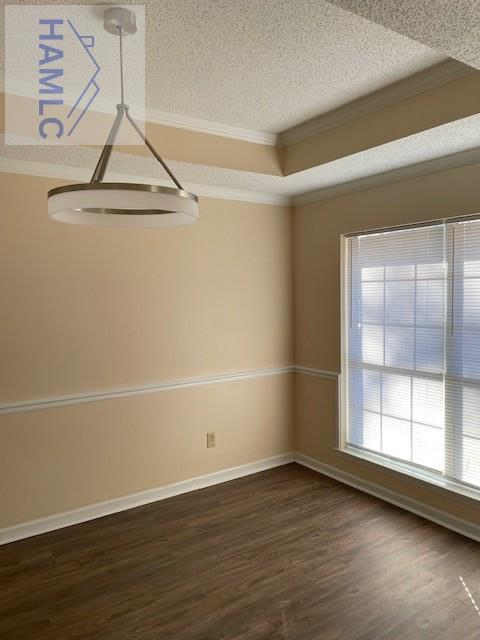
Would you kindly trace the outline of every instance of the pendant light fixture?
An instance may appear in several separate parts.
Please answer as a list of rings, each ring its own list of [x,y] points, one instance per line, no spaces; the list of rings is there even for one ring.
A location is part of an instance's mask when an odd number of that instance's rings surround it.
[[[116,7],[104,11],[104,27],[106,31],[119,37],[120,53],[120,80],[121,100],[117,107],[116,117],[91,179],[89,183],[69,185],[52,189],[48,193],[48,207],[49,217],[67,223],[106,227],[165,227],[190,223],[198,220],[198,200],[195,195],[184,190],[180,183],[146,137],[130,114],[128,106],[124,100],[123,61],[123,36],[137,33],[135,14],[128,9]],[[161,165],[173,182],[176,188],[145,184],[103,182],[104,177],[119,128],[124,118],[130,123],[155,158]]]

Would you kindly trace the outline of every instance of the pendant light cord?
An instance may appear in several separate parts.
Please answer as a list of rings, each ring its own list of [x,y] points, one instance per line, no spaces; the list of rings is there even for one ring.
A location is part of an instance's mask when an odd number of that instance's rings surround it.
[[[120,62],[120,81],[121,101],[122,106],[125,104],[124,95],[124,90],[123,57],[123,30],[121,26],[118,27],[119,35],[119,48],[120,58],[119,56]]]

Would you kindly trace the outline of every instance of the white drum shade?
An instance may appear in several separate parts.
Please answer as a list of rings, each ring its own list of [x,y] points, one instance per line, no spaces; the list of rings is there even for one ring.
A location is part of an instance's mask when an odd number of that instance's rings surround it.
[[[145,227],[149,228],[174,226],[196,222],[199,214],[198,201],[196,196],[183,190],[153,185],[125,183],[94,183],[70,185],[53,189],[48,194],[48,213],[52,219],[68,223],[105,227]]]

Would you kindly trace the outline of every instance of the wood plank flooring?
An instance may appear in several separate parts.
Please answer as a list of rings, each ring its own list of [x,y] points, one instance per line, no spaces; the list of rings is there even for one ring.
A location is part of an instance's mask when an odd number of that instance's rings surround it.
[[[437,640],[480,640],[480,619],[459,580],[460,575],[480,606],[480,543],[476,543],[294,464],[80,525],[0,547],[0,636],[1,640],[338,640],[422,639]]]

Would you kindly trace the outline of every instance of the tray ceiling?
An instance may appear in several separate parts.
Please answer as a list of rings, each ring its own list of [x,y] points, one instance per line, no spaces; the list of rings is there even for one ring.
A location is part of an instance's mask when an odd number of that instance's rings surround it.
[[[472,151],[464,164],[480,161],[480,114],[437,127],[285,177],[172,161],[169,164],[186,188],[205,193],[204,186],[213,196],[216,189],[237,190],[240,199],[250,193],[289,198],[349,183],[374,176],[433,161],[442,169],[457,164],[456,159],[449,163],[448,158],[466,151]],[[28,146],[4,146],[0,147],[0,157],[11,161],[12,171],[22,170],[22,163],[28,170],[28,163],[35,163],[35,171],[39,175],[55,175],[81,181],[89,179],[98,156],[98,150],[84,147]],[[161,184],[171,184],[152,158],[114,152],[112,156],[111,169],[113,176],[131,181],[150,182]],[[440,158],[447,158],[446,162],[436,163]]]

